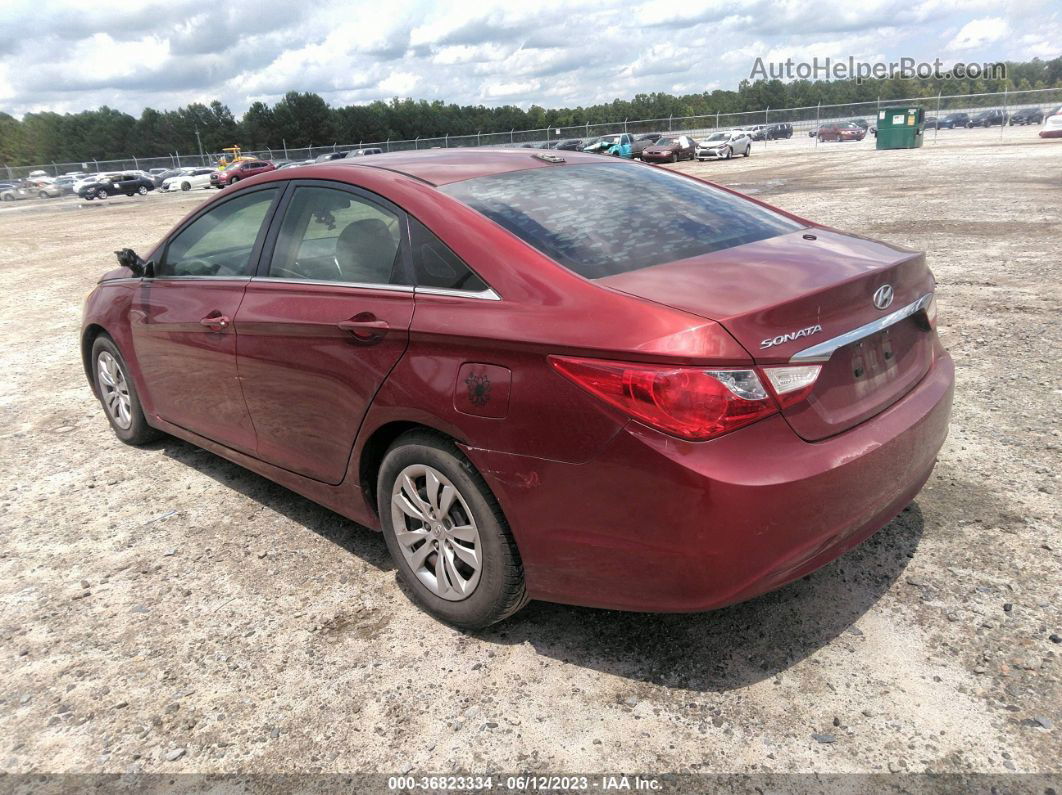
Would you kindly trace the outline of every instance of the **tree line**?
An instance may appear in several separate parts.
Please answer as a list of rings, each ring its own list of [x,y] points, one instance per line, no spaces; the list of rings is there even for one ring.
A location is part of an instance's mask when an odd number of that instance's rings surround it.
[[[434,137],[621,122],[628,120],[736,113],[778,108],[844,104],[894,99],[1062,87],[1062,56],[1048,61],[1007,62],[1006,79],[873,79],[862,81],[742,81],[736,90],[722,90],[677,96],[664,93],[637,94],[633,99],[582,107],[547,109],[534,104],[526,110],[512,105],[491,107],[399,98],[334,108],[316,93],[291,91],[272,106],[257,101],[238,119],[224,103],[192,104],[172,110],[143,109],[139,118],[109,107],[64,114],[49,112],[28,113],[20,120],[0,111],[0,164],[9,166],[155,156],[217,152],[236,143],[249,150],[291,148]]]

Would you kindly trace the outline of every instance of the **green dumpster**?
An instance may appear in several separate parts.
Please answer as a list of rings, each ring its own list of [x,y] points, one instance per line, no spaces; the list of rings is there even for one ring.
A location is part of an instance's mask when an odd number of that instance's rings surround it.
[[[891,149],[918,148],[923,145],[924,129],[924,110],[919,107],[892,107],[878,110],[876,148],[880,150]]]

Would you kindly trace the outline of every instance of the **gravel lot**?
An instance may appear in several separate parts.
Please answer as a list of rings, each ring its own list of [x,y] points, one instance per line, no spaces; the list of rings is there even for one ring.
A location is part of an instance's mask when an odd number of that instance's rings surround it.
[[[1059,772],[1062,725],[1060,483],[1060,259],[1062,144],[1028,136],[1000,144],[998,131],[966,131],[967,145],[875,153],[865,146],[826,145],[814,153],[779,146],[738,161],[678,165],[832,226],[925,250],[938,278],[943,341],[956,359],[958,383],[951,435],[930,483],[911,507],[861,547],[817,573],[774,594],[711,614],[668,616],[625,614],[536,603],[490,632],[463,636],[420,613],[400,589],[381,537],[225,461],[173,439],[137,451],[116,441],[84,381],[77,341],[82,298],[124,245],[144,250],[207,193],[25,204],[0,210],[0,349],[3,495],[0,510],[0,769],[7,772],[236,771],[526,772],[601,771]]]

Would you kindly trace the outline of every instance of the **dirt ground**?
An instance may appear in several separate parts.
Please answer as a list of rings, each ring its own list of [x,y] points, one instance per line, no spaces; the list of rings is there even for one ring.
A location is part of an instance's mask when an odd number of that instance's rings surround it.
[[[808,578],[752,602],[708,614],[667,616],[618,613],[536,603],[492,630],[469,636],[440,625],[414,607],[399,587],[382,538],[219,458],[173,439],[139,450],[118,443],[86,385],[77,347],[81,302],[121,246],[145,249],[208,192],[84,203],[69,199],[0,208],[0,440],[0,744],[0,770],[8,772],[237,771],[523,772],[600,771],[1059,772],[1062,723],[1062,534],[1059,530],[1062,183],[1062,144],[1029,136],[1000,143],[998,131],[968,131],[967,145],[879,153],[866,146],[775,147],[732,162],[678,165],[834,227],[926,250],[939,282],[941,333],[956,362],[958,380],[952,430],[932,479],[913,505],[865,544]]]

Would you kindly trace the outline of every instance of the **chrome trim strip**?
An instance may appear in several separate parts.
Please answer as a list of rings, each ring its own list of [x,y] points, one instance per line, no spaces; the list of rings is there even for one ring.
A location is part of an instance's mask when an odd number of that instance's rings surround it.
[[[441,288],[416,287],[416,295],[432,295],[468,298],[483,300],[497,301],[501,299],[500,295],[491,288],[481,291],[469,291]]]
[[[828,361],[836,350],[874,334],[899,322],[924,309],[933,297],[933,293],[927,293],[908,305],[885,316],[826,341],[800,351],[793,355],[789,361],[794,364],[811,363],[820,363]]]
[[[252,277],[251,283],[264,282],[297,285],[329,286],[379,290],[408,293],[414,292],[414,287],[408,285],[361,283],[327,280],[317,280],[274,277]]]

